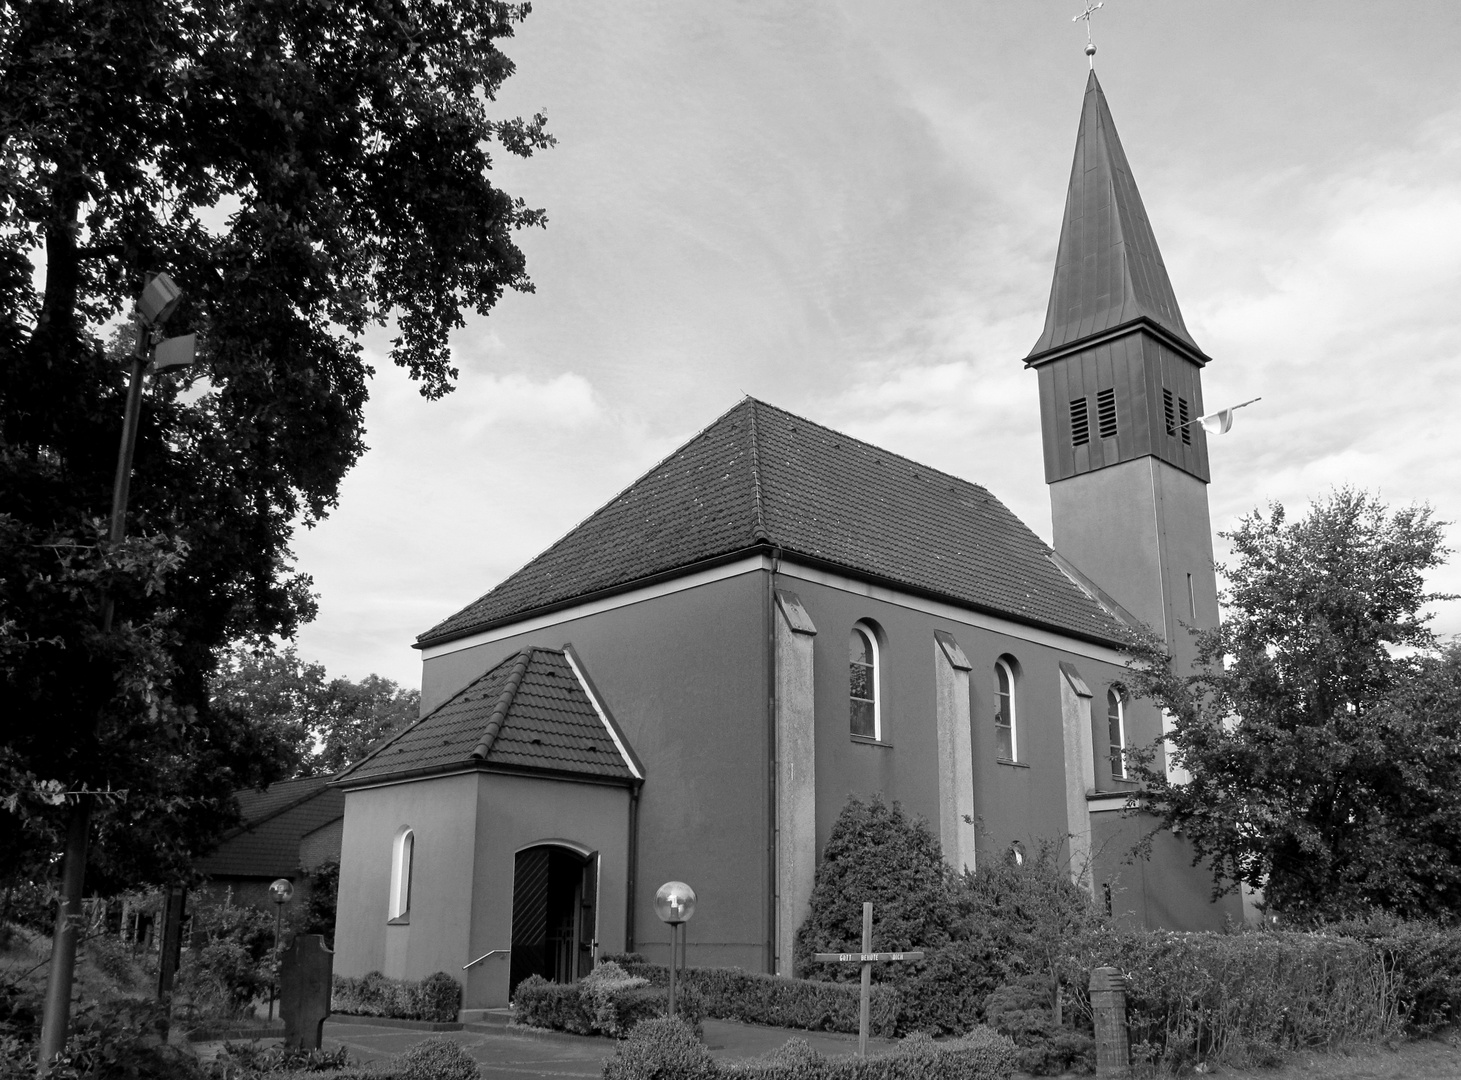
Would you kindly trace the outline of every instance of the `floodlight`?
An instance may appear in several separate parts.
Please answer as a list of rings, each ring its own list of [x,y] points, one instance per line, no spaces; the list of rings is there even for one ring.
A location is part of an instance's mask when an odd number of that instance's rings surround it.
[[[167,273],[159,273],[149,280],[137,302],[137,309],[144,322],[153,327],[160,327],[173,312],[181,298],[182,292]]]

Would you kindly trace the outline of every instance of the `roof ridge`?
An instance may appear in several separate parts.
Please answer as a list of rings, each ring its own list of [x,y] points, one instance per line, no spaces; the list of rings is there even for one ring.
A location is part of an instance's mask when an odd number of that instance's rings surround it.
[[[530,646],[525,648],[518,654],[508,675],[507,680],[484,730],[482,738],[468,756],[482,760],[488,756],[500,730],[534,653],[534,647]]]
[[[761,403],[753,398],[747,398],[751,403],[749,428],[750,456],[753,490],[753,516],[752,539],[764,541],[770,539],[765,523],[762,490],[759,451],[759,437],[756,419],[757,415],[757,408]]]
[[[911,458],[898,452],[857,437],[783,408],[752,398],[751,400],[765,408],[816,428],[840,440],[847,441],[888,456],[911,466],[942,478],[954,481],[976,490],[988,496],[993,494],[984,485]]]
[[[719,415],[645,470],[607,500],[601,503],[567,530],[548,546],[535,554],[512,571],[505,575],[482,596],[488,596],[499,587],[570,540],[595,517],[621,499],[661,468],[684,452],[690,446],[747,402],[757,403],[757,399],[746,394],[740,401]],[[434,629],[473,605],[469,604],[442,619],[425,632],[417,635],[417,642],[426,640]]]

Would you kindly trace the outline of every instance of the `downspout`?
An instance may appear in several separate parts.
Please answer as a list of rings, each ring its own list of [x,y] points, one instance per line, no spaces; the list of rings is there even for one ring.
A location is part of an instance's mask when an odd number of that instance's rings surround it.
[[[625,952],[632,953],[635,949],[635,937],[634,902],[637,885],[637,859],[638,849],[637,834],[639,813],[638,809],[641,785],[635,783],[629,790],[630,797],[628,812],[628,846],[626,875]]]
[[[779,763],[777,752],[777,697],[775,631],[776,604],[775,599],[775,583],[781,557],[780,546],[772,548],[772,559],[763,603],[766,637],[768,764],[768,827],[767,850],[768,896],[766,955],[768,959],[767,973],[775,975],[779,969],[777,922],[779,912],[778,847],[779,839],[778,786],[777,782]]]

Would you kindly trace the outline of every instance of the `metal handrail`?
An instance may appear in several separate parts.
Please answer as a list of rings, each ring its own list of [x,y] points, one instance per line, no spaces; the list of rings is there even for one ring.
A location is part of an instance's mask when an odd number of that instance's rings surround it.
[[[510,948],[504,949],[495,949],[491,950],[474,960],[463,967],[464,971],[474,967],[475,965],[497,953],[510,953]]]

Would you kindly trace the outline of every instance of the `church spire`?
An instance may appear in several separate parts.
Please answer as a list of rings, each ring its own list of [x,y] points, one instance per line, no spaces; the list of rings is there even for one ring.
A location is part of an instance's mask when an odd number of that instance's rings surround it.
[[[1096,74],[1092,69],[1088,79],[1069,186],[1055,270],[1044,330],[1025,362],[1033,366],[1137,323],[1144,323],[1167,343],[1200,365],[1208,361],[1187,330],[1146,213]]]

